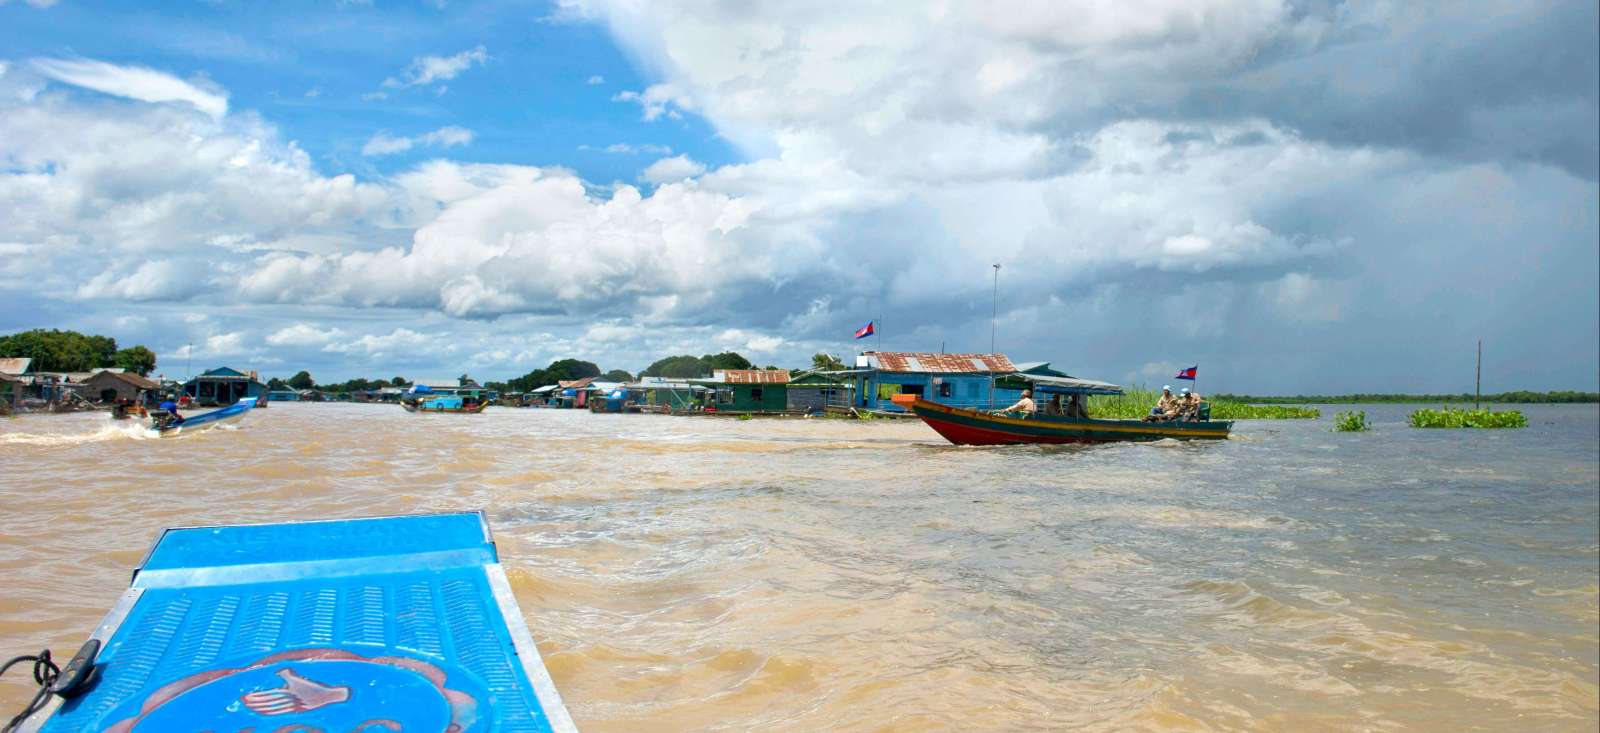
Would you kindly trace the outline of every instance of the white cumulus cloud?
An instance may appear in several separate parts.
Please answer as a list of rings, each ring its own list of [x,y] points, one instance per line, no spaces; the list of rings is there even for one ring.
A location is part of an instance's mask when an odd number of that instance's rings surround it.
[[[660,159],[654,162],[642,172],[641,179],[647,182],[657,184],[682,180],[700,175],[706,171],[706,166],[694,160],[685,155],[681,155]]]

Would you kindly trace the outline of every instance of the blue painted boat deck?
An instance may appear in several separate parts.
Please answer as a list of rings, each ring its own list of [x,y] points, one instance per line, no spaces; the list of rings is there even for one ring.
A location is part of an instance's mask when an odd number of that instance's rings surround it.
[[[561,732],[575,730],[544,668],[513,599],[484,517],[468,513],[288,524],[174,529],[165,531],[118,604],[94,634],[104,645],[99,655],[100,678],[86,694],[63,703],[42,726],[42,731],[186,731],[295,730],[354,731],[425,730]]]

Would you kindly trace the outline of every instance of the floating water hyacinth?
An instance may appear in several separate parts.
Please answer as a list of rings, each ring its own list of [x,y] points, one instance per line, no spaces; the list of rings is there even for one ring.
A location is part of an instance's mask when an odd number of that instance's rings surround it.
[[[1135,419],[1145,417],[1160,398],[1160,392],[1136,387],[1124,388],[1124,394],[1116,396],[1095,396],[1090,398],[1088,408],[1092,417],[1110,419]],[[1276,405],[1260,405],[1207,398],[1212,420],[1263,419],[1315,419],[1320,417],[1320,409],[1304,407],[1287,407]]]
[[[1366,412],[1359,410],[1337,412],[1332,430],[1336,432],[1361,432],[1370,430],[1370,426],[1366,421]]]
[[[1448,407],[1440,410],[1428,409],[1419,409],[1410,414],[1408,420],[1411,426],[1417,428],[1518,428],[1527,427],[1528,421],[1520,411],[1508,410],[1495,412],[1485,408],[1472,410],[1454,409]]]

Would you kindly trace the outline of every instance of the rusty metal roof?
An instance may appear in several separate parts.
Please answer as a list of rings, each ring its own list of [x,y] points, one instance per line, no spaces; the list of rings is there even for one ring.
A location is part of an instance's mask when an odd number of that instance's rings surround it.
[[[789,371],[778,369],[776,370],[714,370],[713,376],[726,383],[743,383],[780,384],[789,382]]]
[[[0,358],[0,373],[4,373],[14,375],[20,375],[26,372],[31,362],[31,358],[22,358]]]
[[[957,354],[914,352],[870,352],[866,355],[875,362],[878,369],[890,372],[927,373],[1009,373],[1017,371],[1008,357],[1002,354]]]
[[[571,389],[588,388],[595,381],[596,377],[589,377],[576,380],[558,380],[559,387],[566,389]]]

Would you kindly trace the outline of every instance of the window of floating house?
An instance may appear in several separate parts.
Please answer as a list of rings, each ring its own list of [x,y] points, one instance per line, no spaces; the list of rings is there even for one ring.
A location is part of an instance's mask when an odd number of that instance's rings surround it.
[[[759,401],[763,399],[763,388],[759,387],[752,387],[750,393],[751,399],[755,401]]]
[[[901,385],[901,393],[921,397],[925,395],[925,385],[918,384],[914,385]]]
[[[947,398],[953,397],[954,385],[947,381],[945,381],[938,384],[938,396]]]
[[[895,384],[879,383],[878,388],[878,398],[881,400],[889,400],[895,395],[900,393],[902,385]]]
[[[717,403],[722,404],[730,404],[734,402],[734,394],[732,389],[724,388],[720,388],[716,390],[715,397]]]

